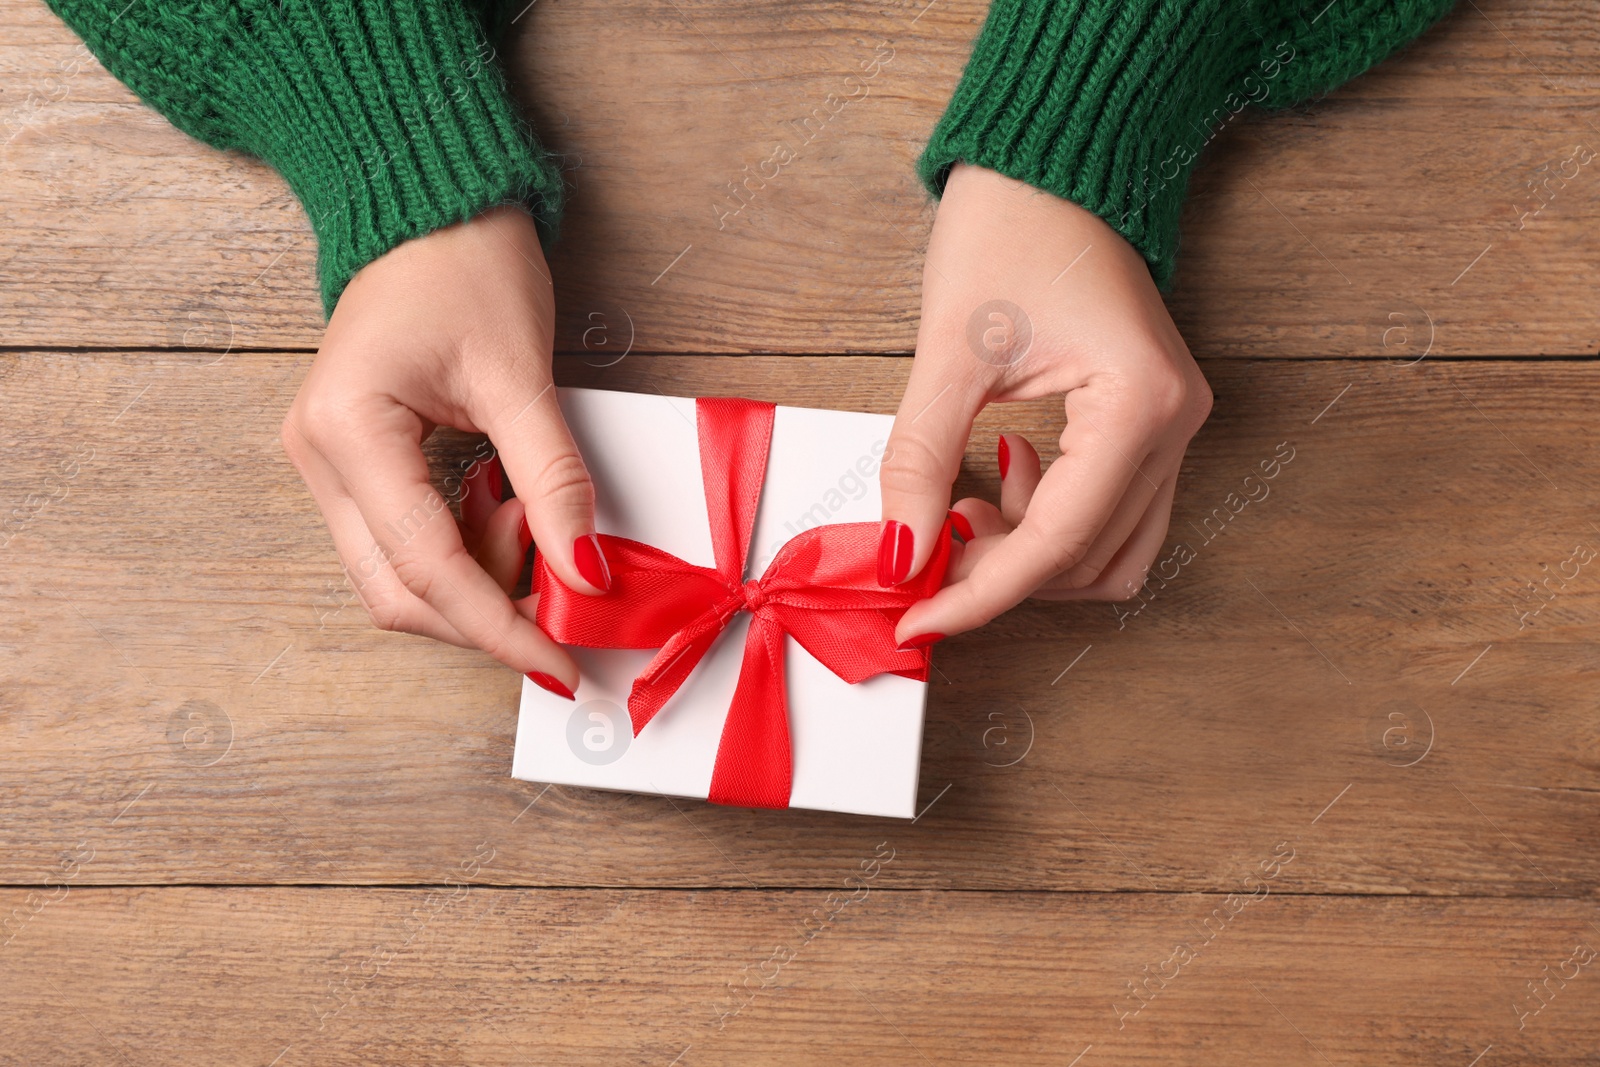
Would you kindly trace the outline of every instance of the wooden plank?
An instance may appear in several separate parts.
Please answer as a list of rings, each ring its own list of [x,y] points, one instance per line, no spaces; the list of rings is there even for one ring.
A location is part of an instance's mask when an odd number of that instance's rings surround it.
[[[932,211],[910,168],[958,74],[985,6],[978,0],[863,7],[834,0],[733,5],[637,0],[624,4],[538,4],[508,56],[538,130],[566,159],[574,195],[556,259],[564,351],[627,335],[637,351],[883,352],[909,350],[914,341],[921,251]],[[1463,7],[1402,56],[1311,108],[1275,116],[1243,115],[1208,148],[1184,225],[1184,259],[1173,312],[1196,352],[1256,356],[1591,355],[1600,347],[1591,304],[1600,251],[1593,240],[1600,190],[1592,164],[1571,178],[1551,177],[1577,145],[1600,149],[1593,64],[1600,31],[1578,0],[1486,0]],[[8,237],[0,254],[0,344],[311,348],[321,334],[308,229],[284,186],[261,165],[204,149],[166,126],[78,51],[76,41],[37,0],[0,0],[0,213]],[[895,51],[862,98],[825,122],[804,123],[882,41]],[[728,189],[784,143],[797,159],[731,219]]]
[[[371,630],[342,575],[318,515],[274,438],[307,356],[262,354],[52,352],[3,356],[8,413],[0,428],[0,501],[8,512],[0,556],[0,879],[37,883],[80,838],[97,848],[83,882],[406,882],[435,879],[472,843],[491,839],[500,853],[488,880],[543,885],[816,885],[890,831],[908,847],[886,882],[896,887],[1229,890],[1280,840],[1316,844],[1295,873],[1304,891],[1593,896],[1600,869],[1592,710],[1600,655],[1593,642],[1600,572],[1574,561],[1574,546],[1600,546],[1590,507],[1600,462],[1590,414],[1600,402],[1600,370],[1584,364],[1216,361],[1205,367],[1219,399],[1182,475],[1165,584],[1132,604],[1027,605],[939,648],[925,743],[921,819],[913,825],[811,813],[758,812],[521,783],[508,779],[518,679],[477,654]],[[786,402],[891,412],[909,361],[882,357],[631,357],[605,369],[563,359],[561,381],[644,391],[754,395]],[[974,436],[960,492],[994,493],[993,434],[1002,427],[1051,441],[1057,418],[1047,401],[985,413]],[[460,437],[437,449],[441,472],[470,445]],[[1537,599],[1524,584],[1578,569]],[[1289,448],[1272,481],[1244,480]]]
[[[1268,894],[1245,905],[1210,896],[882,892],[871,879],[844,886],[859,857],[846,850],[836,860],[834,890],[782,892],[574,890],[185,888],[102,890],[73,887],[30,919],[0,954],[7,990],[0,1033],[14,1062],[332,1064],[355,1063],[838,1064],[1151,1063],[1402,1064],[1592,1064],[1600,1010],[1592,905],[1577,902],[1323,898]],[[914,850],[891,832],[886,872]],[[6,891],[0,907],[11,911],[25,894]]]

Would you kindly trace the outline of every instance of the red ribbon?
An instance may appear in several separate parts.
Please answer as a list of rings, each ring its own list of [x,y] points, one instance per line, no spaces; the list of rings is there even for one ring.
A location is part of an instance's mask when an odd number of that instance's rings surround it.
[[[542,555],[535,570],[538,625],[562,643],[597,648],[660,649],[632,686],[628,704],[635,737],[676,692],[739,610],[752,614],[737,686],[725,721],[708,796],[717,804],[787,808],[793,779],[784,672],[784,634],[792,635],[808,652],[850,685],[884,672],[926,681],[928,651],[896,649],[893,630],[905,609],[939,589],[950,555],[948,522],[928,565],[912,580],[887,590],[877,584],[878,523],[835,524],[807,529],[784,544],[760,579],[743,579],[767,462],[775,411],[773,404],[741,399],[697,399],[696,412],[703,481],[716,567],[696,566],[652,546],[613,535],[599,534],[613,582],[604,597],[573,593],[549,570]]]

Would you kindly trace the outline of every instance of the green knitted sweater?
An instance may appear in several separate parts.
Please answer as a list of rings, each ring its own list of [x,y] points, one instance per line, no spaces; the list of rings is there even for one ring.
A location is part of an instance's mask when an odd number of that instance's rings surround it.
[[[47,0],[112,73],[184,131],[211,145],[257,155],[282,174],[306,210],[319,242],[319,271],[325,310],[330,313],[349,278],[362,266],[404,241],[510,201],[527,203],[547,244],[554,236],[565,190],[559,168],[541,148],[511,102],[492,42],[509,17],[506,5],[462,0]]]
[[[1197,154],[1223,124],[1249,104],[1283,108],[1324,93],[1365,70],[1420,33],[1446,12],[1455,0],[994,0],[961,81],[917,166],[924,182],[936,196],[955,161],[986,167],[1071,200],[1102,216],[1145,256],[1158,284],[1165,288],[1173,275],[1180,206]]]
[[[547,243],[554,238],[565,189],[559,167],[540,146],[510,100],[493,45],[514,9],[493,0],[47,0],[112,72],[180,128],[208,144],[255,154],[280,172],[305,207],[318,239],[322,296],[330,313],[351,275],[395,245],[502,203],[522,202],[531,210]],[[1197,153],[1220,125],[1249,103],[1282,107],[1328,90],[1384,57],[1445,13],[1449,0],[995,0],[960,83],[918,166],[935,196],[955,161],[985,166],[1077,202],[1101,215],[1145,255],[1159,284],[1170,281],[1176,249],[1178,211]]]

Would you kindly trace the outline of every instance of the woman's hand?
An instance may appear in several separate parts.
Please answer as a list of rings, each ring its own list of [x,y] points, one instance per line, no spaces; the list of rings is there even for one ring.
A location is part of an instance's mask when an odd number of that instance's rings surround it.
[[[908,610],[897,627],[897,639],[919,646],[981,625],[1028,597],[1124,599],[1137,590],[1165,538],[1181,456],[1210,411],[1211,391],[1167,313],[1140,253],[1101,219],[1076,205],[988,170],[958,164],[950,175],[932,232],[923,279],[923,306],[914,365],[881,469],[884,524],[879,582],[896,585],[925,566],[941,526],[974,419],[987,404],[1065,393],[1066,427],[1059,440],[1061,455],[1043,474],[1036,450],[1021,435],[1005,434],[997,445],[1002,487],[999,506],[971,497],[954,505],[976,535],[955,554],[944,589]]]
[[[331,319],[320,351],[283,423],[282,444],[316,499],[353,583],[377,626],[481,649],[550,690],[569,696],[580,680],[574,660],[530,621],[531,609],[510,600],[531,537],[561,580],[575,590],[599,594],[609,585],[609,573],[593,536],[593,486],[557,404],[552,381],[553,295],[533,220],[519,208],[503,207],[403,244],[363,268],[348,284]],[[499,449],[498,461],[477,464],[469,478],[461,526],[431,481],[421,445],[438,424],[487,434]],[[500,467],[501,462],[520,496],[501,504]]]

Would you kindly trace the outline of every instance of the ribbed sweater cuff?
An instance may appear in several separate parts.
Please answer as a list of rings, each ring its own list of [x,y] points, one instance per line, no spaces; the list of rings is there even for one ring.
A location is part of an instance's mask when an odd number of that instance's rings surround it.
[[[546,244],[554,237],[563,198],[563,178],[517,114],[497,62],[477,22],[459,0],[258,0],[231,6],[229,43],[215,89],[220,122],[284,176],[308,213],[319,243],[319,274],[325,310],[330,314],[351,275],[399,243],[505,203],[524,203],[534,215]]]
[[[1159,286],[1169,285],[1176,255],[1179,211],[1190,172],[1200,149],[1229,115],[1265,95],[1266,72],[1282,62],[1252,16],[1258,4],[1225,0],[994,0],[959,86],[917,166],[922,180],[938,196],[951,167],[961,161],[994,170],[1057,195],[1099,214],[1144,255]]]

